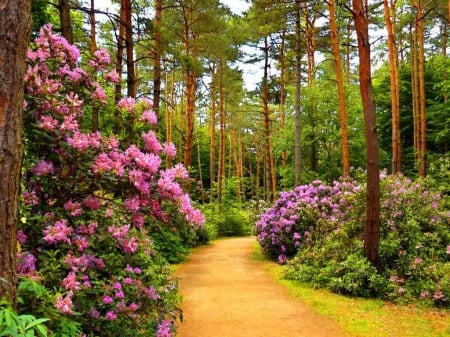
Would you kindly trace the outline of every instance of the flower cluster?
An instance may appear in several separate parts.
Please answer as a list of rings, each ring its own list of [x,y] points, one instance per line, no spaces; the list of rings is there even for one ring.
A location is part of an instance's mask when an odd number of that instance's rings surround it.
[[[279,263],[283,264],[287,257],[292,257],[296,252],[302,242],[308,242],[312,239],[311,236],[318,226],[323,226],[322,230],[329,228],[336,229],[338,223],[347,217],[348,211],[346,194],[356,191],[360,189],[358,185],[351,182],[344,181],[340,182],[336,181],[333,186],[327,186],[318,180],[306,185],[301,185],[290,191],[280,193],[279,198],[272,207],[262,214],[256,224],[256,231],[258,236],[258,240],[265,252],[278,259]]]
[[[122,331],[117,328],[145,322],[139,330],[144,335],[170,336],[174,328],[168,322],[176,317],[178,300],[176,281],[152,245],[152,231],[159,226],[168,226],[173,223],[190,228],[202,227],[204,215],[192,205],[189,195],[184,192],[181,183],[188,178],[188,171],[180,164],[170,168],[163,167],[163,157],[174,158],[176,151],[172,143],[161,144],[150,126],[157,122],[150,100],[123,98],[116,108],[134,116],[146,128],[134,144],[123,146],[117,136],[98,131],[90,132],[90,112],[94,109],[107,109],[107,97],[102,86],[118,80],[117,73],[107,70],[110,58],[106,50],[97,50],[91,59],[86,60],[87,71],[80,64],[80,52],[63,38],[52,33],[51,25],[42,27],[34,49],[28,52],[28,66],[25,78],[26,98],[24,115],[26,124],[27,150],[24,201],[25,208],[23,215],[26,220],[18,235],[22,249],[18,257],[18,268],[20,275],[27,276],[38,274],[47,288],[54,292],[53,307],[96,336],[111,336],[112,331]],[[54,322],[53,331],[59,327]]]

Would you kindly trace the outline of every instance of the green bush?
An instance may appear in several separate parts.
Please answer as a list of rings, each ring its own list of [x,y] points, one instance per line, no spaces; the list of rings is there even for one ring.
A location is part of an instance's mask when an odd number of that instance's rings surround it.
[[[35,316],[28,314],[18,314],[9,303],[3,300],[4,301],[0,301],[0,336],[17,337],[32,337],[36,336],[43,337],[48,337],[48,331],[45,322],[50,320],[47,318],[36,318]]]
[[[250,211],[237,202],[232,204],[225,204],[221,206],[215,203],[208,204],[201,207],[203,214],[205,215],[206,221],[203,228],[207,233],[208,239],[213,240],[221,237],[240,236],[252,235],[253,223],[251,219],[251,215]]]

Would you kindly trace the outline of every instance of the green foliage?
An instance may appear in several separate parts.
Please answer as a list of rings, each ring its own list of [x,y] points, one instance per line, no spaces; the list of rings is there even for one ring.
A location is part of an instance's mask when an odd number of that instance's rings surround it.
[[[245,208],[241,204],[236,202],[236,203],[225,204],[221,206],[215,203],[211,203],[206,205],[203,205],[201,209],[206,218],[206,222],[204,225],[204,229],[207,233],[209,239],[212,240],[220,237],[241,236],[249,235],[252,233],[253,223],[250,210]]]
[[[41,337],[48,337],[48,331],[45,322],[50,320],[47,318],[36,318],[35,316],[28,314],[18,314],[7,301],[0,301],[0,336],[17,337],[32,337],[36,336]]]

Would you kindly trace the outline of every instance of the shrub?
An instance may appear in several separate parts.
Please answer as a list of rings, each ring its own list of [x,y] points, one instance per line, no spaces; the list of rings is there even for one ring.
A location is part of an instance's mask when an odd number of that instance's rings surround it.
[[[413,181],[401,175],[389,176],[382,173],[381,180],[381,219],[379,252],[382,268],[379,272],[364,257],[363,241],[365,221],[365,188],[363,183],[352,182],[353,187],[336,194],[347,211],[339,212],[323,213],[315,219],[307,217],[310,230],[309,240],[298,245],[298,250],[294,258],[288,262],[287,277],[309,282],[315,286],[326,287],[340,293],[359,296],[375,296],[395,301],[408,301],[420,299],[442,306],[449,306],[448,272],[450,263],[450,213],[444,207],[441,196],[426,189],[420,181]],[[279,255],[279,246],[292,246],[292,237],[289,233],[303,222],[295,222],[288,228],[283,218],[286,211],[275,204],[272,217],[275,221],[269,225],[260,226],[268,233],[263,238],[270,234],[275,240],[260,240],[264,249],[272,250]],[[295,201],[294,197],[290,202],[292,206],[289,210],[292,214],[304,215],[302,201]]]
[[[294,256],[301,244],[308,244],[313,240],[312,236],[316,233],[327,233],[334,228],[329,225],[338,219],[346,219],[348,210],[345,195],[354,189],[358,189],[360,187],[349,182],[335,182],[334,186],[328,186],[323,184],[319,179],[310,184],[299,186],[293,190],[286,192],[281,192],[273,207],[268,209],[260,217],[256,224],[256,232],[259,243],[267,254],[273,258],[277,258],[280,263],[284,263],[288,257]]]
[[[18,236],[21,247],[18,268],[20,276],[33,279],[45,289],[38,300],[22,302],[22,310],[29,312],[41,312],[44,317],[51,317],[49,328],[53,336],[79,336],[83,331],[90,336],[132,336],[169,335],[173,328],[171,321],[179,315],[177,281],[152,241],[159,228],[180,232],[200,226],[204,220],[202,213],[193,207],[181,184],[188,176],[187,170],[180,164],[164,169],[162,158],[174,158],[175,149],[172,143],[161,144],[151,129],[157,118],[148,99],[123,98],[116,108],[128,120],[138,138],[128,138],[123,142],[112,134],[88,131],[90,114],[96,108],[100,113],[108,100],[100,81],[106,85],[119,79],[116,73],[106,71],[110,58],[105,50],[98,50],[87,62],[87,71],[80,65],[78,49],[52,33],[51,26],[44,26],[36,40],[34,49],[28,52],[28,67],[25,78],[26,98],[25,118],[27,153],[25,166],[22,223]]]

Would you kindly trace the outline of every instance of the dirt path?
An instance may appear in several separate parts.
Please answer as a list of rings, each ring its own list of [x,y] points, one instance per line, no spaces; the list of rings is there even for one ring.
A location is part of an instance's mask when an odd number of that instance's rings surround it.
[[[177,274],[181,277],[180,284],[180,291],[184,298],[183,307],[184,322],[179,324],[179,337],[185,337],[342,337],[347,336],[334,323],[314,313],[300,302],[289,295],[283,287],[277,284],[263,269],[261,263],[252,259],[253,246],[255,241],[254,237],[248,237],[215,241],[210,246],[200,249],[190,256],[190,261],[179,267]]]

